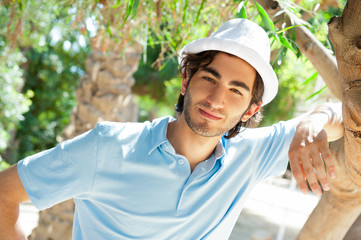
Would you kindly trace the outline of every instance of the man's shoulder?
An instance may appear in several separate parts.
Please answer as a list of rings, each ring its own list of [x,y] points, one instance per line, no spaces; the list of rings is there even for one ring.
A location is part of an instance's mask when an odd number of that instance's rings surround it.
[[[121,131],[125,129],[138,129],[142,127],[146,127],[149,123],[149,121],[141,122],[118,122],[106,121],[102,121],[97,123],[96,128],[99,128],[99,131]]]
[[[273,124],[269,126],[265,126],[254,128],[246,128],[242,130],[241,131],[234,139],[234,140],[247,139],[262,139],[271,138],[277,135],[283,135],[294,134],[295,124],[291,121],[280,121],[280,122]]]
[[[154,129],[157,129],[157,126],[163,126],[163,129],[168,124],[169,118],[170,117],[162,117],[164,118],[160,118],[154,119],[151,123],[150,121],[140,122],[117,122],[105,121],[99,122],[95,128],[96,128],[100,136],[104,137],[123,136],[137,136],[146,134]]]

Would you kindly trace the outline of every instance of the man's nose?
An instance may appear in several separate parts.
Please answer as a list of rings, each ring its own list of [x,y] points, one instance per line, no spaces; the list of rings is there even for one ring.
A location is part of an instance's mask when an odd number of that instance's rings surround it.
[[[210,93],[208,96],[207,101],[211,106],[211,107],[216,108],[222,108],[224,107],[225,91],[220,87],[215,87]]]

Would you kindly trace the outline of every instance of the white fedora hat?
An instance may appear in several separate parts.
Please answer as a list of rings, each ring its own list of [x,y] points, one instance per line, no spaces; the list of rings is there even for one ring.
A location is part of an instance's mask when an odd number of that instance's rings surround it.
[[[255,23],[245,19],[232,19],[223,24],[220,28],[209,37],[199,39],[195,40],[183,47],[180,51],[178,60],[180,65],[181,65],[185,53],[198,53],[211,50],[216,50],[228,53],[236,56],[246,61],[255,68],[262,78],[264,85],[264,93],[262,99],[262,106],[268,103],[276,96],[278,89],[278,80],[274,71],[269,62],[270,60],[270,43],[267,33],[259,26]]]

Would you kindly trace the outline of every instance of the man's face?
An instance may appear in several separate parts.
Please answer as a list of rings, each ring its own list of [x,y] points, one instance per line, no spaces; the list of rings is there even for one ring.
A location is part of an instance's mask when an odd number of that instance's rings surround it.
[[[210,65],[203,69],[199,69],[192,78],[187,89],[187,80],[183,79],[181,92],[185,95],[184,104],[184,109],[183,113],[188,126],[197,134],[206,137],[212,137],[221,136],[235,126],[241,120],[246,121],[259,109],[253,105],[249,110],[248,107],[252,97],[252,90],[256,76],[256,72],[254,68],[242,59],[223,53],[218,53]]]

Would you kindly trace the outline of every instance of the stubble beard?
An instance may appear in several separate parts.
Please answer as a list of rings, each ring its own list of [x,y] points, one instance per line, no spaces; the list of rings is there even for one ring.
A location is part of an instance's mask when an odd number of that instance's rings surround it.
[[[236,126],[236,125],[242,118],[247,111],[247,110],[240,116],[236,116],[229,119],[227,119],[227,115],[226,115],[222,113],[222,114],[227,121],[222,125],[218,128],[214,129],[211,129],[207,120],[205,118],[203,122],[196,123],[192,118],[191,115],[191,110],[194,109],[198,111],[197,107],[196,106],[192,101],[192,97],[190,96],[189,91],[186,91],[185,95],[184,96],[184,115],[186,122],[192,131],[197,134],[204,137],[216,137],[221,136],[223,135],[234,127]],[[206,103],[198,103],[197,106],[201,106],[207,109],[211,109],[211,107]]]

